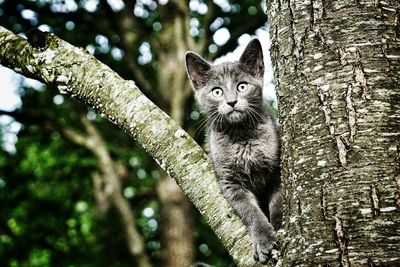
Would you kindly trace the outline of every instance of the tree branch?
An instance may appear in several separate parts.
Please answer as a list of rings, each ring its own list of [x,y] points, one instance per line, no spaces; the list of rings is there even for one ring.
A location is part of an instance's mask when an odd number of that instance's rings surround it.
[[[139,267],[150,267],[151,265],[150,260],[145,250],[145,243],[142,236],[136,228],[136,219],[127,199],[123,197],[122,192],[121,180],[117,173],[115,164],[112,160],[101,135],[96,128],[85,116],[81,116],[81,121],[84,126],[87,135],[83,134],[71,129],[64,129],[64,133],[69,139],[78,144],[84,146],[88,149],[98,158],[101,175],[98,173],[93,174],[93,180],[99,202],[100,206],[104,208],[104,204],[108,202],[107,200],[111,201],[112,205],[116,208],[121,218],[126,234],[129,250],[132,255],[137,261]]]
[[[183,130],[170,118],[142,94],[133,81],[125,81],[109,68],[81,49],[76,48],[52,34],[44,34],[36,36],[37,42],[31,43],[0,26],[0,57],[1,63],[27,76],[32,77],[57,88],[62,93],[79,99],[100,112],[105,117],[123,129],[138,141],[155,159],[160,165],[178,184],[204,217],[239,266],[258,266],[252,256],[251,242],[243,223],[235,214],[221,193],[210,161],[204,152],[187,133]]]

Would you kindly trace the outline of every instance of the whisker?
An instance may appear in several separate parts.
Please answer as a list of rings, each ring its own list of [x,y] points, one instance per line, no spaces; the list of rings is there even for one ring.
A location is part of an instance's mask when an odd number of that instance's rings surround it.
[[[249,115],[250,118],[252,123],[253,123],[253,127],[256,127],[259,122],[259,118],[258,120],[257,115],[254,111],[255,110],[249,109],[250,112]]]
[[[257,106],[252,105],[251,104],[249,108],[260,118],[258,119],[267,119],[267,116],[264,114],[258,111],[257,110]]]
[[[260,119],[260,114],[255,110],[253,108],[249,107],[248,109],[249,113],[248,112],[249,116],[249,117],[254,125],[255,128],[258,123],[259,123],[261,118]]]
[[[196,131],[196,132],[200,133],[198,132],[203,132],[204,129],[208,126],[209,122],[209,118],[205,118],[201,124],[201,126],[200,124]]]
[[[218,115],[218,119],[217,124],[218,128],[222,128],[223,122],[223,116],[219,114]]]
[[[218,122],[220,115],[217,110],[216,113],[215,111],[212,115],[214,116],[210,117],[212,120],[210,123],[210,125],[213,125],[215,122],[218,127]]]
[[[197,123],[195,125],[197,128],[195,132],[196,137],[197,136],[208,126],[212,124],[212,122],[215,118],[218,112],[219,111],[216,111],[212,113],[210,114],[212,115],[206,116]]]
[[[251,114],[253,115],[251,115],[254,126],[255,128],[259,122],[259,118],[258,120],[257,115],[252,112]]]

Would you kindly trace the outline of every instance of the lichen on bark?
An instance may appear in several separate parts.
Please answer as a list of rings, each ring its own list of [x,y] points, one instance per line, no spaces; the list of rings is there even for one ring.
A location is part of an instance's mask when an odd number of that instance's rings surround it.
[[[299,1],[295,0],[287,1],[269,1],[268,12],[270,22],[271,52],[276,80],[282,132],[282,176],[285,199],[284,225],[280,235],[282,249],[281,266],[351,265],[356,266],[396,266],[400,264],[400,226],[400,209],[397,203],[400,189],[392,177],[397,177],[394,164],[400,136],[400,60],[400,40],[397,36],[398,22],[395,18],[399,7],[398,1]]]

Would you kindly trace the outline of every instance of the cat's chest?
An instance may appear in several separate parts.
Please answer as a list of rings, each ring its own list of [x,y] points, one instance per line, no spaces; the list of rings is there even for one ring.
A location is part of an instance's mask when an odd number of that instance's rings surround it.
[[[230,156],[236,160],[239,165],[243,162],[249,162],[254,160],[259,155],[262,153],[262,147],[256,142],[252,140],[252,141],[241,142],[239,143],[235,143],[228,145],[226,151],[227,151],[226,156]]]
[[[241,141],[232,141],[229,137],[225,136],[212,136],[210,139],[211,152],[213,160],[219,165],[223,165],[225,167],[230,167],[240,169],[249,174],[254,169],[262,168],[265,163],[266,156],[267,152],[266,149],[265,140],[259,139],[252,139]]]

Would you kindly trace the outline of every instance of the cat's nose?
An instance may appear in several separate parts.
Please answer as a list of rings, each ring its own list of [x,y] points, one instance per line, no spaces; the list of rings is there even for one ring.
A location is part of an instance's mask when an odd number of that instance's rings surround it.
[[[238,100],[233,100],[229,101],[226,103],[232,107],[234,107],[236,105],[237,101]]]

